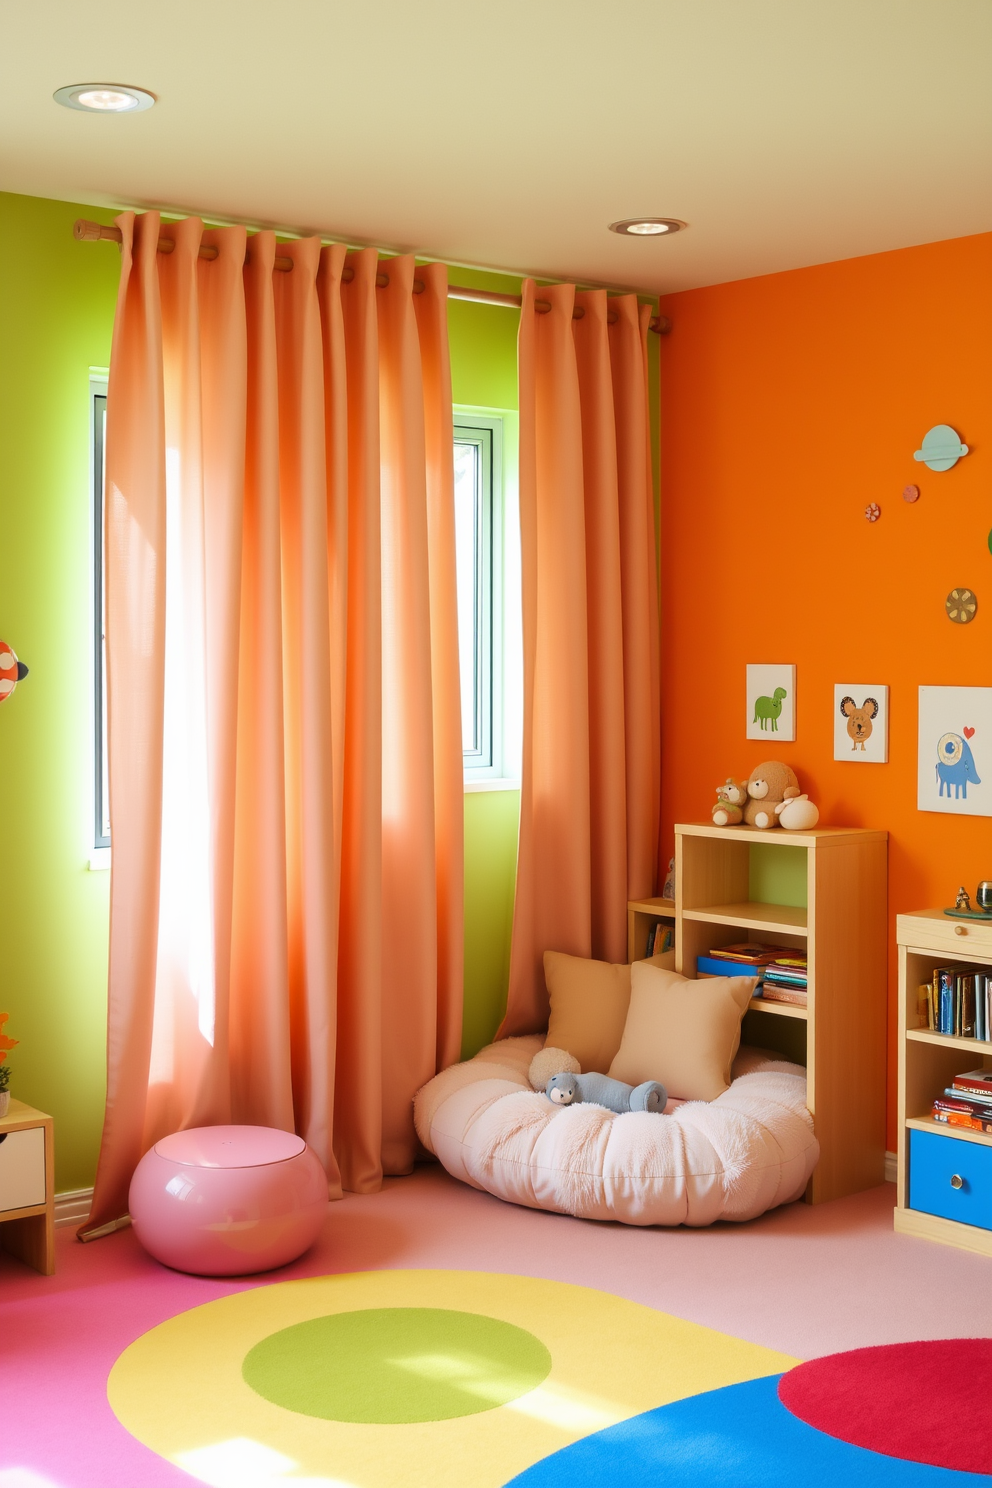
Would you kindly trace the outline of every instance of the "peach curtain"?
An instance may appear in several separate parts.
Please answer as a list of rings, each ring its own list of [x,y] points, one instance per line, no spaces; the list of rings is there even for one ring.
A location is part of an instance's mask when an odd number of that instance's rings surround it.
[[[129,1180],[140,1155],[165,1132],[234,1120],[298,1130],[324,1162],[331,1196],[375,1190],[384,1174],[410,1171],[417,1151],[411,1108],[416,1088],[459,1055],[462,987],[462,772],[456,613],[451,400],[444,267],[415,264],[306,240],[280,245],[293,270],[274,273],[275,235],[236,227],[207,231],[196,218],[168,225],[174,251],[158,253],[159,214],[122,214],[123,264],[109,379],[106,487],[106,593],[112,853],[107,1106],[94,1203],[84,1237],[126,1215]]]
[[[500,1031],[503,1036],[546,1028],[549,1007],[541,963],[546,948],[620,963],[626,960],[626,900],[656,892],[660,798],[660,702],[656,543],[648,409],[647,336],[650,311],[632,296],[614,297],[565,285],[539,289],[552,310],[538,314],[534,284],[524,283],[519,342],[521,548],[524,658],[524,720],[520,831],[507,1015]]]

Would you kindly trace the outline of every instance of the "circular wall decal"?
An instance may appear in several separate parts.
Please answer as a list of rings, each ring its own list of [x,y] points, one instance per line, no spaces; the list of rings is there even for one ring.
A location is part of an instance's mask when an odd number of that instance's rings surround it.
[[[915,503],[920,498],[920,490],[918,485],[910,484],[904,487],[902,495],[905,502],[910,503]]]
[[[951,591],[945,602],[946,613],[951,621],[958,624],[966,624],[973,620],[977,611],[977,596],[970,589],[962,587]]]
[[[872,523],[876,522],[879,518],[881,514],[881,509],[878,503],[870,503],[865,510],[865,516],[868,521]]]

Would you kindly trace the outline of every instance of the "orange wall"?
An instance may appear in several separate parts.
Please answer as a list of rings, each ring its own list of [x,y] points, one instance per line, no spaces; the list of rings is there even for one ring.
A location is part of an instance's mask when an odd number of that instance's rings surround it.
[[[823,824],[878,827],[890,832],[889,913],[950,904],[958,887],[992,876],[992,819],[920,813],[916,806],[918,685],[992,686],[992,296],[992,233],[671,295],[660,306],[674,324],[662,347],[663,829],[670,842],[673,822],[706,818],[718,783],[772,755],[791,764],[820,808]],[[850,764],[833,761],[833,687],[842,682],[889,684],[889,764]],[[797,739],[773,747],[745,740],[745,665],[749,662],[796,663]],[[950,472],[934,474],[911,458],[928,427],[949,422],[973,451]],[[976,588],[980,610],[970,626],[953,626],[943,611],[946,593],[961,583]],[[895,951],[889,975],[889,1149],[895,1149]],[[908,482],[922,489],[915,506],[901,499]],[[863,516],[869,501],[883,509],[874,525]]]

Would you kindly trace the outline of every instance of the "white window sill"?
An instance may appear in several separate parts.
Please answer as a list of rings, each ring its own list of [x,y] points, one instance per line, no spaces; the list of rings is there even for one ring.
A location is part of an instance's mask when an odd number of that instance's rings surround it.
[[[92,849],[89,861],[89,871],[109,871],[111,864],[111,847],[106,847]]]
[[[492,778],[467,778],[464,782],[464,793],[520,790],[520,779],[506,777]]]

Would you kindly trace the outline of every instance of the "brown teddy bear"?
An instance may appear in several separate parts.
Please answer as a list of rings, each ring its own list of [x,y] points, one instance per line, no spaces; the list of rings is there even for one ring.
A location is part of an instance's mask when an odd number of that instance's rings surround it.
[[[754,768],[747,781],[748,800],[743,815],[745,824],[762,829],[776,828],[781,824],[775,808],[783,802],[800,795],[797,777],[790,767],[778,761],[764,761]]]
[[[746,782],[728,777],[726,783],[716,788],[717,800],[711,811],[711,817],[714,824],[720,826],[735,825],[742,821],[744,813],[743,809],[747,801],[747,791]]]

